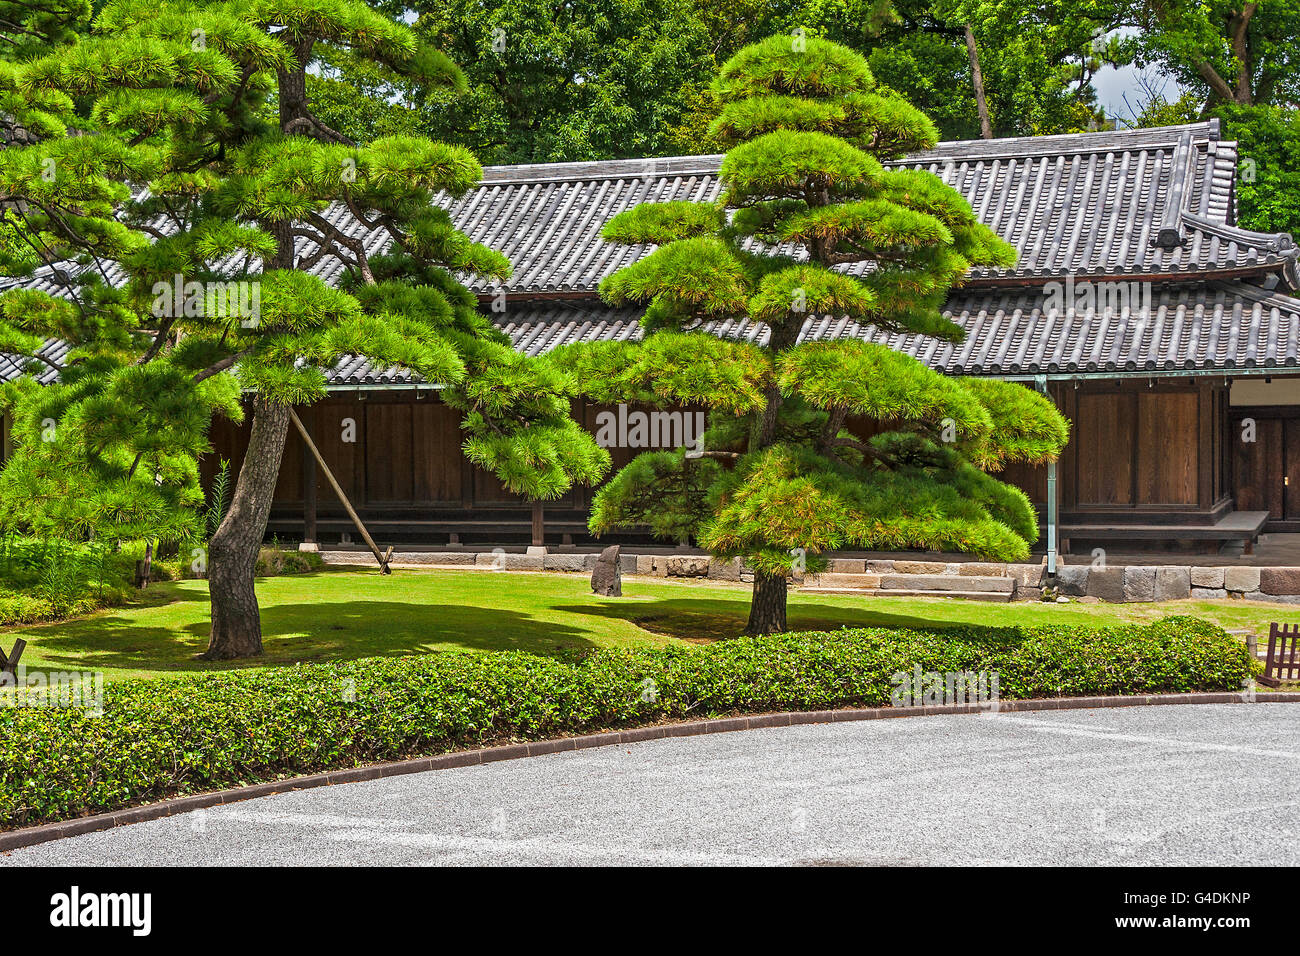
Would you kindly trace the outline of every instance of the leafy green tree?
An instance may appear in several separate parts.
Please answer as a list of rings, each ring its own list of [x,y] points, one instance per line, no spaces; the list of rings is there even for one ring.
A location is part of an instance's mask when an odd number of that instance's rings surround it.
[[[1253,105],[1291,105],[1300,100],[1300,3],[1295,0],[1271,0],[1267,3],[1214,0],[1192,4],[1178,0],[1138,0],[1120,5],[1123,21],[1137,28],[1123,41],[1128,56],[1141,64],[1156,64],[1186,89],[1198,91],[1208,111],[1222,104]]]
[[[80,257],[60,296],[20,290],[0,298],[0,349],[33,357],[34,374],[54,366],[61,382],[43,390],[29,379],[10,386],[5,398],[16,413],[17,456],[0,477],[0,496],[26,523],[104,537],[139,532],[190,540],[199,533],[196,458],[210,449],[207,434],[212,415],[242,416],[241,392],[253,412],[248,451],[208,555],[213,620],[208,659],[260,654],[261,630],[253,578],[293,407],[323,397],[326,371],[343,356],[360,354],[446,386],[445,399],[463,413],[466,455],[518,493],[545,499],[604,474],[609,458],[569,417],[564,378],[515,353],[456,276],[507,278],[510,264],[498,253],[467,240],[433,199],[440,192],[463,194],[482,173],[469,151],[410,135],[384,136],[357,147],[312,110],[306,77],[321,57],[346,53],[396,77],[452,91],[464,89],[464,77],[443,54],[423,44],[411,29],[355,0],[233,0],[223,3],[116,1],[102,7],[88,36],[66,35],[57,51],[6,65],[4,76],[15,93],[45,107],[40,141],[0,151],[0,200],[19,210],[18,230],[35,245],[57,246]],[[392,242],[380,255],[330,216],[342,210]],[[309,271],[329,258],[346,267],[347,289],[332,288]],[[58,363],[38,353],[45,337],[63,338],[72,348]]]
[[[709,85],[720,64],[746,43],[802,24],[850,42],[865,42],[889,14],[890,0],[590,0],[581,4],[544,0],[462,0],[397,3],[373,0],[377,7],[396,14],[408,8],[418,14],[413,28],[426,40],[449,54],[465,71],[469,92],[453,100],[416,84],[396,82],[347,54],[323,57],[321,74],[307,78],[321,118],[358,141],[396,132],[417,133],[468,146],[485,162],[500,163],[589,160],[698,153],[715,149],[706,129],[718,110]]]
[[[396,82],[346,53],[322,59],[324,70],[308,80],[325,119],[358,141],[397,131],[434,136],[469,147],[486,161],[497,163],[581,160],[617,156],[663,155],[666,134],[680,116],[686,87],[711,70],[710,38],[687,0],[591,0],[578,4],[539,0],[453,0],[446,2],[376,4],[395,13],[407,8],[418,14],[413,27],[418,36],[448,53],[466,73],[466,92],[452,100],[420,82]]]
[[[1224,105],[1214,112],[1224,121],[1226,137],[1238,141],[1239,157],[1237,189],[1238,223],[1246,228],[1263,232],[1287,232],[1300,236],[1300,109],[1269,106]]]
[[[1110,0],[1090,0],[1069,5],[1008,0],[895,0],[895,17],[862,49],[877,80],[901,93],[936,122],[942,139],[969,139],[982,135],[978,106],[972,87],[972,61],[965,34],[969,27],[978,56],[994,136],[1040,135],[1084,130],[1101,119],[1092,79],[1109,57],[1109,46],[1098,39],[1117,24],[1117,14]]]
[[[1238,218],[1241,225],[1254,230],[1300,232],[1300,155],[1296,106],[1300,99],[1300,3],[1288,0],[1264,3],[1212,2],[1193,4],[1162,0],[1120,4],[1121,17],[1134,29],[1119,44],[1119,58],[1154,67],[1177,83],[1180,94],[1172,101],[1155,96],[1136,119],[1136,126],[1154,126],[1217,115],[1224,121],[1225,136],[1240,142],[1241,163],[1238,184]]]
[[[713,132],[732,147],[720,167],[724,194],[716,204],[681,202],[641,205],[612,218],[603,234],[612,243],[658,243],[656,250],[605,280],[601,294],[612,304],[647,303],[642,343],[599,343],[560,350],[550,359],[595,399],[699,403],[712,409],[702,448],[642,453],[597,494],[590,523],[593,532],[645,524],[669,540],[691,535],[718,556],[744,558],[756,573],[748,630],[761,634],[786,628],[787,577],[802,565],[816,570],[831,549],[947,549],[1007,560],[1023,559],[1037,534],[1037,517],[1023,492],[988,475],[1009,461],[1052,461],[1067,441],[1067,423],[1043,397],[1017,385],[990,380],[948,378],[885,346],[854,339],[799,343],[799,333],[810,314],[843,316],[884,331],[903,331],[957,342],[965,333],[941,313],[946,294],[975,265],[1012,265],[1015,251],[977,220],[965,199],[928,172],[883,168],[881,161],[935,143],[934,124],[900,97],[877,86],[862,56],[833,42],[798,35],[778,36],[742,49],[724,66],[714,88],[723,107]],[[707,322],[745,317],[766,327],[767,340],[755,344],[714,337]],[[849,415],[874,418],[881,431],[865,441],[844,428]]]

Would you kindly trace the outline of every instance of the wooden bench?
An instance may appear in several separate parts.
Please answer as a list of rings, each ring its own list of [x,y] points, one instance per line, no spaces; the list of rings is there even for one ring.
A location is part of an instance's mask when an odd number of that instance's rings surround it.
[[[1242,541],[1246,555],[1253,553],[1254,544],[1269,516],[1265,511],[1233,511],[1211,525],[1197,524],[1124,524],[1096,525],[1076,523],[1060,525],[1058,530],[1062,553],[1068,553],[1071,538],[1090,540],[1169,540]]]

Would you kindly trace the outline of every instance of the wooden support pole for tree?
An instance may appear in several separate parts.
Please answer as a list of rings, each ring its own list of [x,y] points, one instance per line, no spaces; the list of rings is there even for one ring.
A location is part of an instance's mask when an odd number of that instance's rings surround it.
[[[17,670],[26,642],[20,638],[15,641],[13,651],[7,656],[0,647],[0,687],[19,687],[19,682]]]
[[[367,530],[338,482],[294,410],[290,407],[289,412],[290,418],[316,462],[322,470],[355,526],[377,559],[382,573],[387,574],[392,573],[388,563],[394,550],[391,546],[382,554]]]

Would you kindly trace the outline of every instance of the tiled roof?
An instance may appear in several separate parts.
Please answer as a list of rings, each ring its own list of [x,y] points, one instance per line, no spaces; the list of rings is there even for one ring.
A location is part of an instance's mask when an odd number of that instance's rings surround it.
[[[37,360],[26,359],[9,354],[0,353],[0,382],[7,382],[20,376],[25,371],[24,365],[28,363],[36,374],[37,381],[42,385],[51,383],[57,379],[57,370]],[[67,343],[54,339],[48,339],[37,353],[60,365],[68,352]]]
[[[948,374],[1005,376],[1072,373],[1211,371],[1300,368],[1300,300],[1237,282],[1171,283],[1152,292],[1149,308],[1115,314],[1069,314],[1047,309],[1041,289],[970,289],[952,298],[944,314],[968,330],[967,339],[959,345],[913,335],[885,334],[842,318],[822,317],[806,321],[799,341],[855,338],[885,344]],[[613,340],[638,340],[642,335],[637,308],[541,303],[514,308],[500,324],[521,353],[537,356],[563,345]],[[362,359],[351,359],[334,369],[331,386],[415,383],[419,380],[400,370],[376,370]],[[704,329],[719,336],[761,343],[767,342],[767,326],[742,320],[706,323]]]
[[[980,218],[1019,248],[1022,260],[1013,271],[977,273],[949,302],[948,314],[971,333],[961,346],[882,334],[843,320],[824,319],[806,326],[804,337],[832,338],[850,335],[890,344],[944,370],[974,374],[1016,374],[1081,370],[1240,369],[1295,365],[1298,301],[1234,280],[1243,273],[1272,273],[1284,288],[1300,288],[1296,245],[1289,236],[1253,233],[1234,226],[1235,144],[1219,140],[1218,120],[1157,129],[946,143],[897,164],[932,170],[965,195]],[[609,217],[640,202],[716,198],[719,155],[661,159],[487,167],[481,184],[459,199],[439,198],[465,233],[507,255],[515,266],[504,327],[520,350],[536,355],[565,342],[639,337],[638,310],[610,310],[594,296],[598,281],[646,253],[649,247],[622,247],[600,241],[599,232]],[[1081,279],[1103,275],[1154,278],[1161,288],[1144,323],[1133,317],[1049,316],[1042,311],[1043,283],[1071,274]],[[341,362],[330,377],[334,387],[414,381],[406,373],[377,371],[361,358]],[[363,236],[371,253],[387,247],[386,238],[366,230],[340,207],[329,210],[331,221],[348,236]],[[715,324],[717,334],[762,339],[767,329],[742,320]],[[67,286],[46,268],[22,283],[56,293]],[[327,257],[312,271],[331,283],[342,273],[341,263]],[[1167,249],[1152,245],[1163,230],[1181,242]],[[16,374],[16,366],[0,362],[0,379]],[[315,251],[312,243],[300,239],[300,255]]]
[[[1012,270],[975,270],[972,281],[1000,281],[1062,275],[1172,275],[1278,267],[1294,269],[1298,251],[1289,237],[1257,234],[1233,227],[1236,146],[1220,140],[1218,120],[1184,126],[1145,130],[946,143],[892,165],[930,170],[964,195],[982,220],[1020,250],[1020,263]],[[601,242],[599,232],[612,215],[642,202],[678,200],[707,201],[717,198],[719,155],[656,160],[630,160],[487,168],[482,185],[459,200],[444,200],[460,229],[508,255],[516,270],[507,288],[515,293],[593,293],[601,279],[646,253],[650,247],[622,247]],[[1151,244],[1163,227],[1175,230],[1186,243],[1166,251]]]
[[[1012,270],[974,270],[972,283],[1033,281],[1072,273],[1077,276],[1122,275],[1164,277],[1267,270],[1284,271],[1291,286],[1300,286],[1296,245],[1290,236],[1254,233],[1234,226],[1235,143],[1220,141],[1218,120],[1154,129],[944,143],[893,164],[932,171],[964,195],[982,220],[1019,249],[1020,263]],[[653,248],[612,245],[600,239],[600,230],[612,216],[641,202],[679,200],[708,201],[717,198],[719,155],[674,158],[486,167],[482,182],[459,199],[439,196],[461,231],[508,256],[515,272],[505,287],[513,295],[593,295],[601,280]],[[333,206],[325,216],[348,237],[363,237],[371,254],[388,247],[386,234],[366,231],[343,206]],[[337,281],[344,265],[328,256],[311,271],[327,281]],[[1152,245],[1160,230],[1172,230],[1183,243],[1167,250]],[[28,284],[55,293],[60,287],[44,271]],[[305,257],[316,250],[311,241],[299,238],[299,255]],[[471,283],[482,293],[494,288],[490,282]]]

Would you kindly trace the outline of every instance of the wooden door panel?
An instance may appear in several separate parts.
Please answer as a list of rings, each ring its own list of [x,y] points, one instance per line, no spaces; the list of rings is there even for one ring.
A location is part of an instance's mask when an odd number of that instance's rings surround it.
[[[461,446],[463,440],[458,412],[446,404],[436,401],[424,401],[415,405],[413,410],[414,474],[414,495],[418,502],[443,503],[460,502],[462,493],[463,454]]]
[[[1277,482],[1283,501],[1283,516],[1290,521],[1300,519],[1300,419],[1285,420],[1283,447],[1282,480]]]
[[[1283,420],[1275,418],[1258,418],[1254,420],[1253,441],[1244,440],[1249,436],[1241,418],[1232,421],[1229,434],[1234,472],[1235,506],[1238,510],[1255,511],[1268,511],[1271,519],[1282,519],[1284,515],[1283,481],[1284,469],[1284,439]]]
[[[1081,393],[1077,399],[1076,448],[1078,503],[1082,505],[1133,505],[1133,460],[1131,451],[1135,440],[1136,398],[1132,392]]]
[[[348,402],[327,400],[312,407],[312,421],[303,420],[323,458],[341,487],[355,507],[364,505],[365,418],[363,406]],[[318,500],[323,503],[338,501],[323,473],[317,471]]]
[[[405,503],[413,500],[412,434],[412,405],[395,403],[370,403],[365,408],[366,439],[367,443],[366,469],[367,503]]]
[[[1194,505],[1198,504],[1198,478],[1200,437],[1198,395],[1194,392],[1138,393],[1137,454],[1137,503],[1144,505],[1160,505],[1165,504]]]

